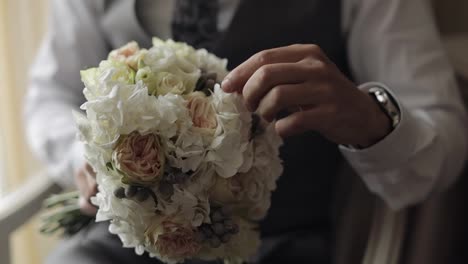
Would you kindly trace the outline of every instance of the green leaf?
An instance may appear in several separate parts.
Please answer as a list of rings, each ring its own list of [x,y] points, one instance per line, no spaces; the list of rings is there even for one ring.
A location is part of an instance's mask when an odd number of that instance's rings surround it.
[[[53,195],[45,200],[43,204],[45,208],[50,208],[54,207],[58,205],[62,205],[69,204],[73,201],[78,201],[79,197],[79,192],[77,191],[71,191],[73,192],[68,192],[66,193]]]
[[[110,170],[114,170],[113,165],[111,162],[107,162],[106,165],[107,169]]]

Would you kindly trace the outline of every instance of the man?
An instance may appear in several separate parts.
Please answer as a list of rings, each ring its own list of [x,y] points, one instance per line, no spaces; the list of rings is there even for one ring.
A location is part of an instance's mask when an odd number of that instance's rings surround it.
[[[71,114],[83,101],[79,70],[99,63],[110,50],[134,39],[144,46],[149,46],[151,34],[164,38],[172,37],[199,47],[204,47],[222,57],[227,57],[232,71],[221,84],[225,92],[241,92],[249,109],[257,112],[266,120],[276,122],[276,129],[286,140],[282,152],[285,163],[285,171],[272,198],[272,207],[268,216],[260,225],[265,242],[258,259],[263,263],[330,263],[331,255],[330,244],[331,230],[330,207],[336,169],[340,161],[340,152],[353,167],[371,190],[385,200],[391,208],[398,209],[422,201],[431,193],[442,190],[455,180],[464,162],[467,142],[466,115],[459,96],[451,68],[443,52],[428,2],[424,0],[217,0],[168,1],[144,0],[116,0],[112,1],[82,0],[57,0],[52,2],[52,16],[49,31],[32,71],[26,106],[28,133],[32,146],[53,168],[58,181],[71,186],[74,174],[83,197],[81,204],[84,211],[92,213],[96,210],[86,201],[96,192],[92,169],[84,162],[82,146],[75,139],[75,127]],[[155,263],[146,256],[138,257],[130,250],[121,248],[118,240],[107,233],[105,224],[93,225],[62,245],[50,259],[49,263]]]

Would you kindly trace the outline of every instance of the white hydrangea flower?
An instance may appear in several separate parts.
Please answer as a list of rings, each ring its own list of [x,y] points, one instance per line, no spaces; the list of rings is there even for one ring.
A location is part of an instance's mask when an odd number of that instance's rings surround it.
[[[242,168],[246,170],[244,163],[246,162],[250,163],[248,151],[252,151],[249,147],[249,138],[251,123],[251,116],[242,101],[240,96],[236,94],[226,94],[217,84],[212,95],[212,100],[217,116],[218,126],[216,130],[215,137],[207,153],[207,161],[215,164],[217,173],[222,177],[228,178],[233,176]]]
[[[83,92],[87,100],[93,100],[99,97],[108,96],[112,92],[114,85],[119,84],[130,84],[134,82],[135,72],[129,67],[124,63],[116,61],[105,60],[101,62],[97,68],[91,68],[80,72],[82,80],[85,86],[85,88]]]
[[[164,41],[158,38],[153,38],[153,44],[155,49],[165,49],[169,48],[174,51],[175,51],[178,57],[189,61],[193,64],[199,69],[205,72],[213,72],[217,74],[217,80],[219,81],[223,80],[228,73],[227,68],[227,59],[223,59],[219,58],[213,54],[209,53],[206,49],[202,49],[196,50],[192,47],[184,43],[179,42],[175,42],[171,39]]]
[[[145,246],[144,233],[148,224],[154,216],[153,202],[149,199],[143,203],[138,203],[130,199],[119,199],[115,197],[113,193],[116,188],[123,186],[119,178],[114,177],[110,177],[109,172],[104,175],[98,172],[97,177],[96,176],[99,191],[96,196],[97,197],[92,198],[92,202],[99,207],[96,217],[96,221],[104,221],[111,220],[111,224],[109,228],[110,232],[119,236],[123,243],[123,247],[142,248]],[[142,254],[141,249],[138,253]]]
[[[227,59],[221,59],[214,55],[210,53],[205,49],[196,50],[197,66],[202,69],[206,72],[213,72],[217,74],[217,81],[221,81],[225,78],[228,73],[227,68],[227,63],[228,63]]]

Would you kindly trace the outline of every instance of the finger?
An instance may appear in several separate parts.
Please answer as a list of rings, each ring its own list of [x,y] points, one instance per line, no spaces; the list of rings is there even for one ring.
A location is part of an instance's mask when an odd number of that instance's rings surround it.
[[[88,163],[86,163],[85,168],[85,169],[89,176],[92,176],[90,177],[95,178],[96,174],[94,170],[90,164]]]
[[[83,195],[85,199],[90,200],[91,197],[95,196],[98,191],[97,186],[96,179],[89,175],[86,178],[87,183],[86,185],[86,189],[82,192],[84,192],[84,195]]]
[[[319,47],[315,45],[305,45],[297,44],[289,46],[271,49],[260,52],[251,57],[228,74],[222,83],[223,90],[227,92],[232,92],[242,90],[242,89],[252,74],[264,65],[279,63],[291,63],[300,61],[306,56],[314,54],[319,57],[322,52]]]
[[[89,187],[91,187],[95,185],[96,185],[96,180],[94,172],[91,172],[91,173],[87,170],[85,170],[84,173],[86,175],[85,180],[86,178],[86,182]]]
[[[278,134],[283,138],[303,133],[307,131],[315,131],[320,132],[326,125],[326,121],[327,113],[323,107],[315,107],[305,111],[299,111],[279,120],[275,123],[275,127]]]
[[[303,82],[309,79],[314,78],[313,65],[304,63],[279,63],[273,64],[265,65],[258,69],[249,79],[245,85],[242,92],[245,102],[249,110],[254,111],[264,96],[275,86],[283,84],[294,84]]]
[[[92,194],[92,196],[95,196],[97,194],[98,190],[98,186],[96,182],[97,181],[94,181],[94,185],[93,183],[91,190]]]
[[[322,87],[313,83],[302,83],[298,84],[289,84],[276,86],[268,92],[260,102],[257,112],[260,115],[266,120],[271,122],[281,110],[289,110],[289,112],[296,112],[300,109],[305,110],[313,106],[324,102],[328,100],[326,97]]]
[[[97,208],[88,201],[88,200],[81,196],[79,199],[79,203],[80,209],[85,215],[93,216],[96,215],[97,211]]]
[[[80,193],[81,196],[85,196],[86,195],[86,191],[88,188],[88,183],[86,173],[84,169],[80,169],[75,175],[75,181],[77,188]]]
[[[83,172],[85,176],[85,180],[88,188],[89,189],[96,185],[96,181],[94,171],[91,171],[87,169],[86,168]]]

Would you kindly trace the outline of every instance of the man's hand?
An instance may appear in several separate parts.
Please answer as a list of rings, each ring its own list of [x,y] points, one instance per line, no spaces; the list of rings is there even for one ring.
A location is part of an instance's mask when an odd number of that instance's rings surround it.
[[[267,50],[256,54],[232,71],[225,79],[221,85],[225,92],[241,92],[250,111],[255,111],[268,121],[273,121],[280,111],[294,109],[288,116],[276,121],[276,129],[280,135],[284,137],[308,131],[317,131],[335,143],[365,147],[375,143],[387,135],[391,129],[390,120],[371,97],[358,89],[355,84],[348,80],[332,62],[327,57],[317,45],[303,45],[299,44]]]
[[[80,195],[79,204],[82,212],[87,215],[94,216],[97,211],[96,207],[90,203],[90,198],[97,193],[97,186],[95,178],[95,173],[91,166],[87,162],[83,167],[79,169],[75,176],[75,181],[79,191]]]

